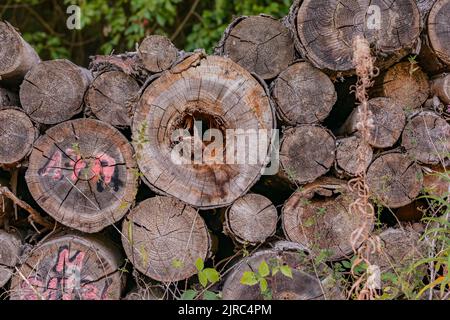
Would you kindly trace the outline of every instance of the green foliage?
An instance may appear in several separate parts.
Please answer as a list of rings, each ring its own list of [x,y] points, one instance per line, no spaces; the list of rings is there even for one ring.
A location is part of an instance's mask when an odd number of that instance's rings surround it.
[[[198,258],[195,263],[198,273],[198,279],[201,285],[205,288],[208,286],[208,282],[212,284],[217,283],[220,279],[220,273],[216,270],[213,268],[204,268],[204,263],[202,259]]]

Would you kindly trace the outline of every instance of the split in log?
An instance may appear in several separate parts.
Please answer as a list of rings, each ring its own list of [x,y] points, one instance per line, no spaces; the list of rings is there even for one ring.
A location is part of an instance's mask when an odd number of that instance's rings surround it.
[[[295,60],[295,48],[289,30],[279,21],[269,16],[263,15],[258,16],[241,17],[232,22],[226,31],[216,51],[217,54],[226,56],[238,63],[252,73],[256,74],[265,80],[274,78],[290,65]]]
[[[274,110],[264,89],[247,71],[229,59],[215,56],[204,57],[199,53],[191,56],[151,83],[142,96],[133,117],[132,129],[134,146],[137,153],[137,160],[145,182],[157,193],[173,196],[193,206],[204,209],[228,206],[244,194],[254,185],[261,175],[261,170],[267,163],[275,121]],[[257,142],[249,143],[255,137]]]
[[[17,31],[7,22],[0,21],[0,41],[1,45],[0,50],[0,81],[14,82],[15,83],[21,81],[25,75],[32,67],[40,62],[39,57],[31,46],[26,42],[23,39]]]
[[[173,66],[177,59],[178,55],[178,50],[168,38],[164,36],[156,35],[152,35],[145,38],[140,45],[138,49],[138,54],[143,64],[147,70],[153,73],[158,73],[166,70]]]
[[[289,249],[280,247],[259,251],[249,257],[243,259],[236,265],[225,281],[222,292],[224,300],[263,300],[265,297],[262,293],[259,285],[250,286],[241,283],[244,272],[252,272],[257,273],[261,263],[266,262],[269,266],[270,271],[278,267],[283,266],[290,269],[292,273],[292,278],[285,276],[282,272],[278,272],[265,278],[268,284],[268,291],[265,293],[270,295],[273,300],[306,300],[343,299],[339,286],[333,278],[331,269],[322,264],[318,266],[315,273],[310,260],[304,250],[299,249],[297,245],[284,242],[283,244],[289,245]]]
[[[401,135],[406,123],[406,117],[402,107],[395,100],[388,98],[376,98],[369,100],[368,108],[370,113],[371,125],[367,141],[373,148],[385,148],[392,147],[397,142]],[[357,132],[360,122],[362,109],[358,106],[352,113],[344,124],[340,131],[340,133],[352,134]]]
[[[354,135],[349,137],[343,138],[337,140],[336,159],[336,165],[335,167],[338,174],[349,177],[354,177],[360,173],[365,172],[368,167],[372,161],[373,157],[373,151],[370,145],[366,143],[358,136]]]
[[[424,73],[416,63],[407,61],[399,63],[392,67],[379,77],[375,81],[374,87],[370,91],[370,95],[373,97],[385,97],[393,99],[398,105],[402,106],[405,111],[409,111],[420,108],[425,102],[429,96],[430,92],[429,80],[427,74]]]
[[[44,136],[40,137],[36,142],[29,161],[29,168],[26,174],[26,180],[31,194],[36,201],[49,215],[62,224],[81,231],[91,233],[97,232],[119,220],[124,216],[134,201],[137,190],[137,170],[132,147],[123,135],[115,128],[98,120],[86,119],[79,119],[62,123],[49,129]]]
[[[337,100],[337,94],[333,84],[327,75],[306,62],[299,62],[289,67],[281,73],[272,85],[272,95],[277,105],[277,112],[281,119],[287,124],[291,125],[312,124],[321,122],[328,116]]]
[[[289,179],[299,184],[311,182],[328,172],[335,160],[335,139],[333,135],[329,130],[317,125],[302,125],[285,131],[281,144],[280,155],[280,163],[282,168]]]
[[[389,208],[399,208],[412,203],[419,194],[422,189],[423,181],[423,176],[420,166],[415,163],[406,155],[396,152],[388,152],[381,155],[373,161],[368,170],[367,175],[367,182],[372,197],[383,205]]]
[[[117,71],[103,72],[95,78],[86,93],[85,100],[86,105],[98,119],[117,127],[125,127],[131,125],[131,114],[134,108],[134,104],[138,99],[139,85],[134,79],[123,72]]]
[[[67,60],[53,60],[39,63],[30,70],[25,77],[20,89],[20,100],[25,111],[36,122],[44,124],[56,124],[68,120],[82,111],[83,102],[83,98],[91,80],[91,75],[89,71],[78,66]]]
[[[128,258],[137,270],[149,277],[158,281],[172,282],[186,279],[197,273],[195,261],[200,258],[204,261],[209,257],[211,242],[208,230],[202,218],[195,209],[173,198],[157,196],[143,201],[127,215],[122,228],[122,243]]]
[[[282,210],[282,223],[284,232],[288,240],[298,243],[307,248],[314,256],[323,255],[325,260],[332,261],[348,258],[352,253],[354,248],[358,248],[364,239],[368,237],[374,226],[374,217],[372,211],[362,212],[351,212],[350,208],[356,198],[347,186],[347,182],[331,178],[323,178],[305,186],[290,197],[285,204]],[[352,233],[356,230],[361,230],[360,243],[351,243]]]
[[[19,98],[17,94],[11,91],[4,88],[0,87],[0,108],[4,107],[13,106],[19,106],[20,103]]]
[[[242,244],[250,244],[252,245],[265,242],[267,238],[272,237],[275,233],[278,219],[277,210],[270,200],[263,196],[258,194],[248,194],[235,201],[231,207],[227,211],[225,215],[225,230],[233,239]]]
[[[99,237],[76,234],[63,234],[52,238],[35,247],[22,265],[13,276],[11,286],[11,300],[116,300],[120,298],[124,283],[120,269],[124,263],[119,248]]]
[[[441,1],[436,1],[431,10],[428,17],[427,28],[429,42],[431,48],[437,57],[446,65],[450,65],[450,44],[448,40],[450,33],[448,26],[450,19],[450,0],[439,0]]]
[[[450,75],[446,74],[442,74],[436,78],[431,81],[431,90],[432,94],[437,96],[444,104],[449,105],[450,105]]]
[[[417,46],[421,29],[421,18],[415,0],[400,0],[387,2],[380,0],[373,1],[351,0],[340,1],[318,0],[298,0],[293,3],[288,19],[290,27],[295,35],[295,44],[300,53],[320,69],[325,69],[335,72],[352,73],[355,68],[353,60],[354,40],[359,36],[364,36],[372,46],[376,48],[380,54],[377,63],[380,68],[386,68],[410,53]]]
[[[0,130],[0,165],[12,165],[17,163],[30,154],[35,140],[38,136],[38,132],[29,117],[23,112],[18,109],[4,109],[0,111],[0,121],[1,125]]]
[[[18,235],[14,233],[7,233],[6,231],[0,230],[0,287],[3,287],[9,280],[12,276],[14,272],[15,267],[19,262],[19,258],[21,254],[22,241]]]
[[[424,111],[412,117],[408,122],[404,130],[402,137],[402,145],[413,159],[425,164],[443,164],[450,159],[450,125],[438,115],[432,112]]]

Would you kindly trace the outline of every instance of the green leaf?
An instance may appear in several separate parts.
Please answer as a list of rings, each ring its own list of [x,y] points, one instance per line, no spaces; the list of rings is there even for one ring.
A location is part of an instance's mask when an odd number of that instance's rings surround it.
[[[172,265],[175,269],[179,269],[183,267],[184,265],[183,261],[182,261],[178,259],[174,259],[171,264],[172,264]]]
[[[212,268],[207,268],[203,270],[203,272],[206,276],[210,283],[214,284],[220,280],[220,276],[219,272]]]
[[[205,291],[203,295],[204,300],[219,300],[218,294],[215,293],[211,291]]]
[[[254,272],[249,271],[245,271],[240,281],[241,284],[252,286],[257,284],[258,282],[258,281]]]
[[[270,270],[268,264],[267,265],[266,261],[262,261],[258,269],[258,272],[261,277],[266,277],[270,274]]]
[[[268,284],[266,279],[262,278],[263,279],[260,279],[259,283],[261,292],[263,293],[267,291],[268,287]]]
[[[198,273],[198,277],[200,284],[204,287],[206,287],[208,283],[208,279],[204,271],[199,271]]]
[[[341,262],[343,267],[347,269],[351,269],[351,263],[349,261],[345,260]]]
[[[198,271],[202,271],[204,268],[204,264],[203,259],[199,258],[198,258],[195,263],[195,265]]]
[[[292,273],[292,269],[287,265],[282,265],[284,266],[280,266],[280,270],[283,275],[287,277],[292,279],[293,277]]]
[[[272,268],[272,276],[274,276],[280,271],[280,267],[278,266],[276,266]]]
[[[196,297],[197,293],[197,291],[190,289],[183,292],[180,298],[180,300],[192,300]]]

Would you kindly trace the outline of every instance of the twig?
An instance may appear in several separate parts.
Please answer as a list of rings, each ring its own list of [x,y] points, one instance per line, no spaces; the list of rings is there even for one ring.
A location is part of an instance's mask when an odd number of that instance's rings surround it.
[[[191,7],[188,13],[171,37],[171,41],[175,40],[183,29],[185,25],[193,14],[194,14],[195,10],[198,5],[200,1],[201,0],[196,0]]]

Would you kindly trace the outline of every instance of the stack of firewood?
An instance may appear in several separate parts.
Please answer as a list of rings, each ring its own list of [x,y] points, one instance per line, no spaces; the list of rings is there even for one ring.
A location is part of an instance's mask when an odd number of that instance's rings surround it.
[[[288,266],[290,271],[277,273],[267,280],[273,299],[303,299],[344,298],[344,289],[332,283],[332,264],[350,258],[367,237],[378,236],[389,256],[374,253],[374,263],[384,272],[403,266],[427,252],[419,242],[421,223],[406,226],[396,220],[419,222],[421,217],[419,196],[425,192],[443,197],[450,185],[432,173],[444,171],[450,160],[450,76],[445,73],[450,69],[450,0],[398,0],[393,2],[367,1],[295,0],[287,17],[279,21],[267,15],[238,17],[228,27],[212,56],[201,50],[181,52],[164,36],[148,36],[133,53],[93,57],[87,70],[67,60],[41,61],[35,51],[8,22],[0,22],[0,273],[0,287],[4,287],[3,297],[14,299],[114,299],[144,297],[148,299],[173,299],[186,287],[184,280],[198,287],[196,262],[200,259],[206,264],[224,266],[221,281],[211,289],[222,292],[223,299],[259,299],[266,297],[259,287],[241,283],[243,272],[257,270],[263,261],[278,266]],[[182,142],[205,151],[214,144],[176,133],[202,134],[209,128],[224,134],[229,130],[265,130],[269,142],[262,149],[248,141],[246,148],[263,155],[254,162],[235,163],[198,160],[197,155],[174,152]],[[370,45],[379,73],[369,91],[370,139],[362,138],[359,125],[362,114],[352,90],[357,80],[354,59],[354,40],[362,35]],[[350,210],[360,195],[349,184],[358,174],[362,163],[371,204],[396,219],[383,229],[373,227],[381,217]],[[141,278],[149,286],[163,288],[156,294],[138,294]],[[209,156],[225,155],[227,160],[233,147],[227,136],[224,151],[213,150]],[[279,171],[265,176],[264,169],[279,161]],[[280,132],[280,144],[270,138],[277,128]],[[318,270],[315,262],[318,255],[325,263]],[[194,160],[175,164],[174,153],[181,159]]]

